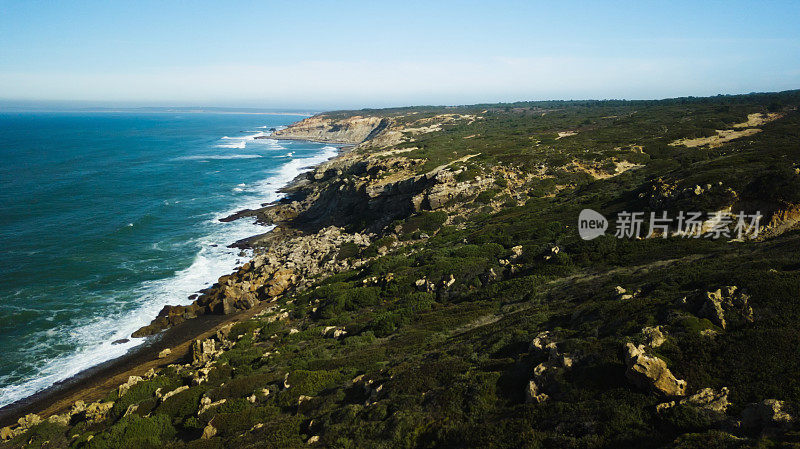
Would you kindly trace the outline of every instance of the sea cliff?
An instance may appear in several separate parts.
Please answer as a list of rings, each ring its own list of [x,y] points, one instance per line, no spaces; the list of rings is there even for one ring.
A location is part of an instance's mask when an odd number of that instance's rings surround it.
[[[305,447],[312,445],[339,447],[669,447],[776,445],[794,440],[800,396],[791,386],[799,376],[796,322],[800,322],[797,218],[800,195],[797,92],[650,102],[548,102],[333,112],[311,117],[276,133],[276,137],[346,143],[340,155],[292,181],[283,200],[225,218],[256,220],[275,229],[235,243],[254,252],[251,260],[200,293],[191,306],[166,307],[153,323],[137,332],[159,342],[128,367],[56,401],[44,401],[8,417],[1,434],[9,448],[46,442],[53,447]],[[696,224],[697,235],[669,231],[626,235],[615,218],[635,210],[670,215],[699,210],[710,213]],[[712,238],[723,213],[734,223],[757,212],[765,217],[748,236]],[[609,219],[607,233],[591,240],[580,237],[578,215],[588,208]],[[723,141],[706,131],[711,122],[722,131],[751,129]]]

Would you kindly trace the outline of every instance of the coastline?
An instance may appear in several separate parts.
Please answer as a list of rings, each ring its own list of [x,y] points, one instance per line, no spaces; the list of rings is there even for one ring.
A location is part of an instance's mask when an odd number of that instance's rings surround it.
[[[247,319],[272,305],[272,301],[263,301],[250,308],[232,313],[222,314],[206,313],[170,326],[152,335],[147,335],[143,343],[130,349],[124,355],[87,368],[76,374],[15,402],[0,407],[0,427],[8,426],[16,423],[19,417],[32,413],[47,416],[65,412],[79,399],[87,403],[104,399],[109,392],[127,380],[129,376],[141,376],[151,369],[158,370],[174,363],[183,363],[187,358],[191,361],[191,343],[195,340],[209,337],[222,327]],[[352,142],[334,142],[304,138],[281,138],[274,140],[294,140],[328,144],[336,147],[336,154],[327,160],[303,167],[299,174],[279,188],[277,192],[289,195],[292,188],[302,183],[309,171],[322,164],[340,158],[356,145]],[[261,209],[244,209],[219,220],[223,222],[249,217],[255,217],[255,213],[281,205],[281,200],[271,203],[265,203]],[[242,249],[251,248],[246,242],[259,239],[271,234],[278,239],[289,238],[270,228],[265,232],[232,242],[229,247]],[[159,359],[158,354],[165,349],[170,349],[172,353]],[[256,223],[265,226],[269,225],[257,219]],[[273,139],[270,135],[256,138]],[[252,255],[247,263],[253,261]]]

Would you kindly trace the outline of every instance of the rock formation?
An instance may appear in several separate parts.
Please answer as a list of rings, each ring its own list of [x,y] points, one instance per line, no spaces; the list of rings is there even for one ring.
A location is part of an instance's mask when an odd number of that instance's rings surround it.
[[[640,388],[653,391],[667,397],[684,396],[686,389],[686,381],[678,379],[672,374],[663,360],[657,357],[649,356],[645,353],[645,347],[641,345],[637,347],[631,343],[627,343],[624,348],[625,354],[625,361],[627,369],[625,374],[629,381]]]

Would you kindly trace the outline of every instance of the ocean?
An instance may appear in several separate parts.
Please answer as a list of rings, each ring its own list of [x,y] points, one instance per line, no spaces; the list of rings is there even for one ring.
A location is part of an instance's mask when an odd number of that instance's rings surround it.
[[[307,168],[335,156],[335,147],[310,142],[255,139],[275,128],[287,125],[305,116],[220,113],[61,113],[0,113],[0,349],[0,407],[17,401],[97,364],[120,356],[144,340],[113,344],[152,320],[165,304],[190,304],[189,295],[210,285],[248,258],[238,250],[226,248],[231,242],[268,230],[246,219],[224,224],[217,220],[243,208],[253,208],[281,197],[277,190]]]

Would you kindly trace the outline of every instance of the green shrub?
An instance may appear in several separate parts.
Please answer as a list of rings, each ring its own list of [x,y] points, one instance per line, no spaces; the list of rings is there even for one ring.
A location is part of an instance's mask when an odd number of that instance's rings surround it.
[[[341,245],[336,257],[339,260],[344,260],[353,258],[359,255],[361,250],[359,246],[352,242],[346,242]]]
[[[200,385],[181,392],[170,397],[155,409],[155,413],[167,415],[172,418],[181,419],[196,413],[199,407],[200,399],[208,389],[206,385]]]
[[[150,380],[142,381],[132,386],[114,405],[111,410],[110,415],[115,419],[121,417],[127,410],[129,406],[154,397],[156,390],[160,388],[163,394],[178,387],[182,384],[179,379],[164,375],[160,375]]]
[[[93,449],[138,449],[161,448],[166,443],[172,440],[177,432],[170,422],[170,418],[164,415],[157,415],[149,417],[143,417],[132,415],[122,419],[113,425],[106,431],[89,441],[88,448]]]
[[[416,231],[422,231],[431,234],[438,230],[444,223],[447,219],[447,213],[442,211],[436,212],[422,212],[407,219],[405,221],[402,225],[402,232],[406,234],[412,233]]]

